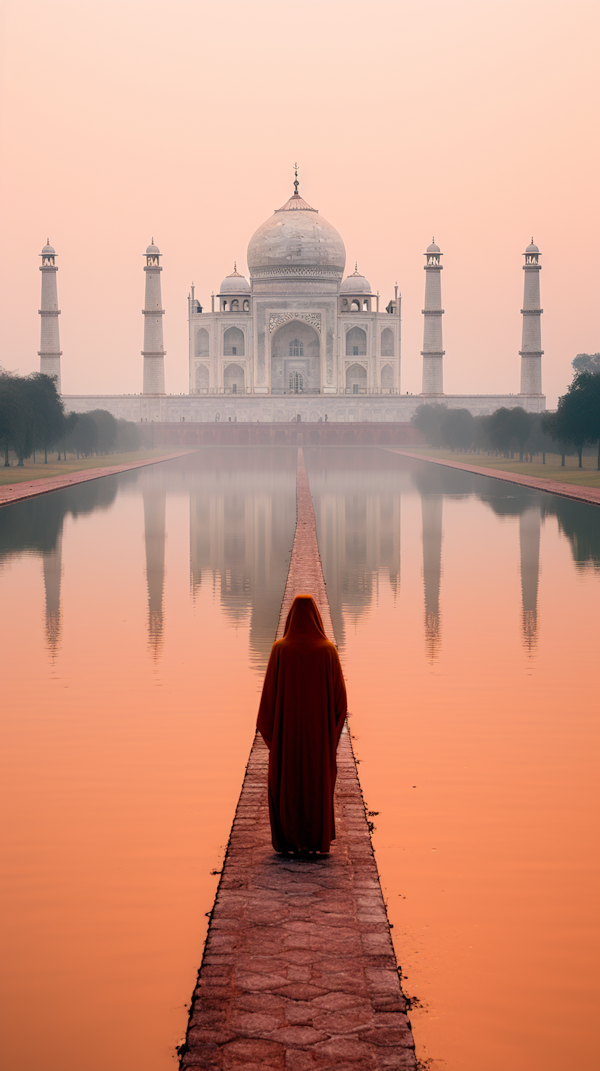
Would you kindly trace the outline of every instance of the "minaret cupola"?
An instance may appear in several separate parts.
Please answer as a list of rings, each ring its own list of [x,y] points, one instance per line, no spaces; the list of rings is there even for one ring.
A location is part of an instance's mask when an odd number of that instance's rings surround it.
[[[525,265],[539,265],[539,249],[534,242],[532,237],[532,241],[526,249],[524,256],[525,256]]]
[[[42,263],[42,267],[50,267],[55,266],[55,259],[56,255],[55,250],[50,244],[48,240],[46,245],[43,248],[41,253]]]
[[[432,242],[427,248],[425,256],[426,256],[426,267],[437,267],[442,268],[441,259],[442,254],[438,245],[437,245],[433,239]]]
[[[159,248],[155,245],[153,239],[151,243],[147,248],[145,253],[146,259],[146,266],[149,268],[160,268],[160,256],[161,256]]]

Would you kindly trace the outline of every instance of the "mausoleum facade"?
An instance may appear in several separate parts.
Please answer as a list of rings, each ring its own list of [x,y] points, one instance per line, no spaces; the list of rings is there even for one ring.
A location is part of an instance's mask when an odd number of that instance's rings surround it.
[[[396,394],[400,391],[400,302],[397,295],[380,311],[380,300],[358,268],[344,279],[346,255],[342,238],[331,225],[296,192],[252,236],[248,248],[249,281],[236,270],[224,279],[208,313],[203,310],[193,291],[189,298],[189,395],[268,395],[282,399],[288,395],[301,396]]]
[[[544,410],[546,402],[541,390],[541,349],[539,285],[539,249],[532,242],[525,252],[525,285],[521,391],[499,395],[446,395],[443,390],[443,360],[441,275],[443,255],[434,238],[426,250],[422,394],[412,396],[401,391],[401,299],[397,287],[383,300],[356,266],[346,275],[346,250],[341,236],[331,224],[298,193],[297,171],[293,195],[252,234],[247,250],[248,279],[234,268],[211,298],[210,309],[204,309],[192,286],[188,299],[189,341],[189,394],[169,395],[165,389],[165,357],[161,289],[162,255],[153,240],[145,251],[146,297],[144,310],[143,389],[139,395],[64,396],[66,408],[81,412],[103,407],[118,417],[141,422],[225,421],[256,422],[318,421],[359,422],[409,421],[419,405],[428,401],[485,415],[501,407],[522,406],[533,413]],[[55,250],[43,281],[41,363],[60,375]]]

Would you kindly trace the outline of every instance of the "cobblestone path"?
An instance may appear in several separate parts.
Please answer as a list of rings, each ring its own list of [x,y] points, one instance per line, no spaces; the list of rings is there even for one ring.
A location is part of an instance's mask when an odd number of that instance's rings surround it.
[[[268,750],[257,735],[252,748],[211,919],[203,960],[192,1003],[186,1041],[180,1052],[182,1069],[230,1069],[238,1071],[317,1071],[372,1071],[416,1068],[413,1039],[400,982],[349,735],[344,730],[338,751],[338,776],[335,799],[337,836],[330,855],[299,859],[276,855],[271,848],[267,795]],[[297,527],[277,635],[281,636],[289,606],[296,593],[307,592],[316,597],[329,638],[334,639],[318,548],[313,507],[301,450],[299,450],[297,485]]]

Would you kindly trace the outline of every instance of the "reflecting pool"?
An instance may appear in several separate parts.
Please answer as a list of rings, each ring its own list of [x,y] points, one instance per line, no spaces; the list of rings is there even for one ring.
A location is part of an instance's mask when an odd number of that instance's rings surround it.
[[[3,692],[2,791],[4,796],[3,903],[2,1068],[57,1071],[159,1071],[176,1067],[175,1047],[182,1039],[212,903],[220,869],[252,740],[262,677],[278,621],[295,525],[296,450],[211,451],[89,483],[0,510],[0,589]]]
[[[204,449],[175,461],[108,477],[0,510],[0,648],[2,663],[3,922],[2,1065],[22,1071],[125,1071],[175,1068],[218,875],[253,735],[258,695],[279,615],[295,525],[295,449]],[[403,457],[385,449],[305,449],[334,626],[346,674],[361,784],[375,824],[374,842],[421,1060],[430,1071],[593,1071],[599,1063],[593,1025],[597,1003],[597,797],[598,710],[595,659],[600,577],[600,510],[549,495]]]
[[[415,1000],[411,1014],[418,1054],[428,1071],[584,1071],[600,1067],[596,1012],[598,1001],[598,753],[600,712],[596,671],[600,585],[600,509],[514,485],[380,451],[305,451],[326,582],[348,686],[351,725],[364,795],[375,824],[374,843],[405,990]]]

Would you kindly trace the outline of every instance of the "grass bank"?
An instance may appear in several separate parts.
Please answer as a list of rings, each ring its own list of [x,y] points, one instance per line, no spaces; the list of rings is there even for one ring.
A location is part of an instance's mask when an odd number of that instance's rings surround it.
[[[600,472],[597,467],[597,456],[583,456],[583,468],[579,470],[577,456],[565,458],[565,467],[561,467],[561,455],[546,453],[546,465],[541,463],[541,459],[531,462],[491,455],[437,449],[429,446],[402,446],[403,452],[458,462],[471,466],[507,472],[586,487],[600,488]]]
[[[163,446],[150,449],[146,449],[125,453],[117,453],[78,459],[74,456],[64,461],[49,460],[47,465],[37,459],[35,464],[31,458],[25,461],[23,467],[18,467],[16,459],[11,459],[11,467],[0,467],[0,486],[12,485],[24,482],[31,482],[35,480],[67,475],[81,471],[120,465],[163,456],[170,451]]]

